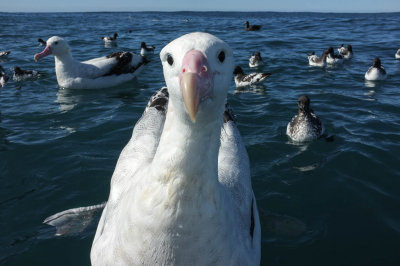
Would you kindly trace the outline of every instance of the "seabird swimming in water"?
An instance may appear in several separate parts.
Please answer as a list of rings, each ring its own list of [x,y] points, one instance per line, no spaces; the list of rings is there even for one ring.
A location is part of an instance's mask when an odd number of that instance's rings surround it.
[[[146,54],[154,53],[155,47],[156,46],[146,46],[146,43],[145,42],[141,42],[141,49],[140,54],[143,56],[148,55]]]
[[[112,37],[101,37],[101,38],[105,43],[106,44],[115,44],[117,40],[118,34],[116,33],[114,33]]]
[[[246,31],[255,31],[260,30],[262,26],[260,25],[250,25],[248,21],[247,21],[243,24],[245,24],[245,27]]]
[[[0,51],[0,59],[4,59],[8,58],[8,55],[12,52],[10,51]]]
[[[248,74],[245,74],[240,66],[236,66],[233,72],[235,81],[236,87],[243,87],[259,85],[263,83],[271,74],[272,73],[264,73],[256,72]]]
[[[316,56],[314,50],[311,55],[308,55],[308,59],[310,67],[311,66],[317,66],[321,67],[325,66],[326,62],[327,54],[328,56],[328,50],[324,51],[320,57]]]
[[[255,52],[254,54],[250,56],[249,61],[249,67],[258,67],[264,65],[264,62],[262,58],[261,57],[260,52]]]
[[[34,56],[35,62],[48,55],[53,54],[55,58],[55,64],[57,80],[60,87],[75,89],[82,89],[86,88],[90,89],[112,87],[136,78],[144,66],[148,61],[141,56],[128,52],[114,52],[109,55],[81,62],[73,58],[68,44],[62,37],[54,36],[47,40],[45,49],[40,53]]]
[[[328,54],[326,58],[327,65],[328,64],[332,64],[330,65],[339,64],[343,63],[343,56],[339,54],[334,54],[334,50],[333,47],[329,47],[328,50]]]
[[[353,54],[352,44],[351,46],[349,43],[345,49],[344,44],[342,44],[338,49],[339,54],[343,56],[345,58],[343,59],[348,59],[352,58]]]
[[[39,77],[43,74],[39,72],[34,70],[24,70],[19,67],[14,67],[13,72],[13,80],[16,81],[20,81],[30,79],[34,79]]]
[[[383,80],[386,79],[387,74],[384,68],[381,64],[381,60],[377,57],[373,59],[373,66],[371,66],[365,74],[365,79],[371,81],[379,80]]]
[[[43,39],[39,38],[38,39],[39,45],[42,46],[46,46],[46,43]]]
[[[400,59],[400,48],[399,48],[396,53],[395,56],[396,59]]]
[[[324,130],[321,122],[310,107],[310,98],[306,95],[301,95],[298,100],[298,112],[287,125],[287,129],[286,133],[293,141],[298,142],[304,142],[313,140],[318,138],[322,135]]]
[[[7,82],[8,82],[9,78],[6,73],[3,67],[0,64],[0,86],[3,87],[4,87]]]
[[[99,222],[91,251],[91,265],[260,265],[261,232],[256,202],[251,185],[251,181],[248,156],[231,112],[225,105],[227,95],[231,82],[234,64],[233,53],[227,44],[210,34],[197,32],[185,35],[173,41],[163,48],[160,54],[166,86],[154,95],[134,128],[131,140],[123,150],[117,163],[111,182],[110,195]]]

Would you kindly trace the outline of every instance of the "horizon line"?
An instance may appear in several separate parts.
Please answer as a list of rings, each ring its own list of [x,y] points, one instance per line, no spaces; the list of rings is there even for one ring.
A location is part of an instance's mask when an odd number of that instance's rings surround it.
[[[232,13],[316,13],[347,14],[389,14],[400,13],[400,11],[380,11],[376,12],[372,11],[249,11],[251,10],[245,11],[232,11],[210,10],[199,10],[193,11],[186,10],[164,11],[146,10],[141,11],[0,11],[0,15],[2,13],[186,13],[190,12],[192,13],[201,12],[205,13],[209,12]]]

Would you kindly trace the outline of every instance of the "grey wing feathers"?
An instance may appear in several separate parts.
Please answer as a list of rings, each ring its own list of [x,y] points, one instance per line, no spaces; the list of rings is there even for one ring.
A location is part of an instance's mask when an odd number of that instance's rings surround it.
[[[136,124],[133,130],[132,137],[121,153],[116,166],[114,174],[113,173],[112,183],[119,182],[123,179],[132,177],[140,165],[151,161],[155,154],[164,125],[166,112],[168,105],[168,93],[167,88],[163,88],[153,94],[142,116]]]
[[[152,95],[142,116],[136,124],[133,131],[132,137],[121,153],[116,166],[111,183],[115,184],[127,178],[132,178],[139,166],[151,160],[157,148],[165,120],[165,117],[168,105],[168,93],[167,88],[163,88]],[[86,207],[81,207],[68,210],[55,214],[45,219],[44,223],[51,225],[56,227],[57,231],[56,235],[70,235],[83,230],[91,221],[94,213],[101,209],[105,206],[105,210],[114,208],[107,205],[113,204],[109,202],[106,204],[102,204]],[[118,191],[114,196],[118,198],[123,191]],[[98,224],[104,224],[103,217]]]
[[[242,232],[249,232],[249,236],[254,227],[251,230],[251,213],[253,198],[253,193],[251,185],[250,168],[249,160],[246,149],[243,143],[237,127],[233,119],[226,119],[221,130],[221,142],[218,159],[218,175],[219,181],[226,189],[229,196],[234,204],[235,211],[238,215],[239,225],[241,228]],[[234,117],[234,116],[228,104],[224,116],[225,117]]]

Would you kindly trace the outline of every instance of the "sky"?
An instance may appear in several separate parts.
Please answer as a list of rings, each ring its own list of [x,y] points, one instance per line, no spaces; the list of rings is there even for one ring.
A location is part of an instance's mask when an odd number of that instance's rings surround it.
[[[268,11],[291,12],[391,12],[400,12],[400,0],[297,0],[218,0],[199,0],[195,1],[189,0],[69,0],[65,1],[51,0],[19,0],[15,1],[5,0],[0,0],[1,12],[77,12],[118,11]]]

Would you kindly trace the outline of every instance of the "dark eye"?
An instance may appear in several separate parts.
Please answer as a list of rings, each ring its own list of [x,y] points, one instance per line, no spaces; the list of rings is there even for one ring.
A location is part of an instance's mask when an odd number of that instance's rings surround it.
[[[222,51],[218,54],[218,58],[221,63],[224,62],[225,58],[225,54],[224,51]]]
[[[55,44],[56,46],[58,43],[58,41],[56,41]]]
[[[169,54],[167,56],[167,60],[168,64],[172,66],[174,62],[174,61],[173,57]]]

